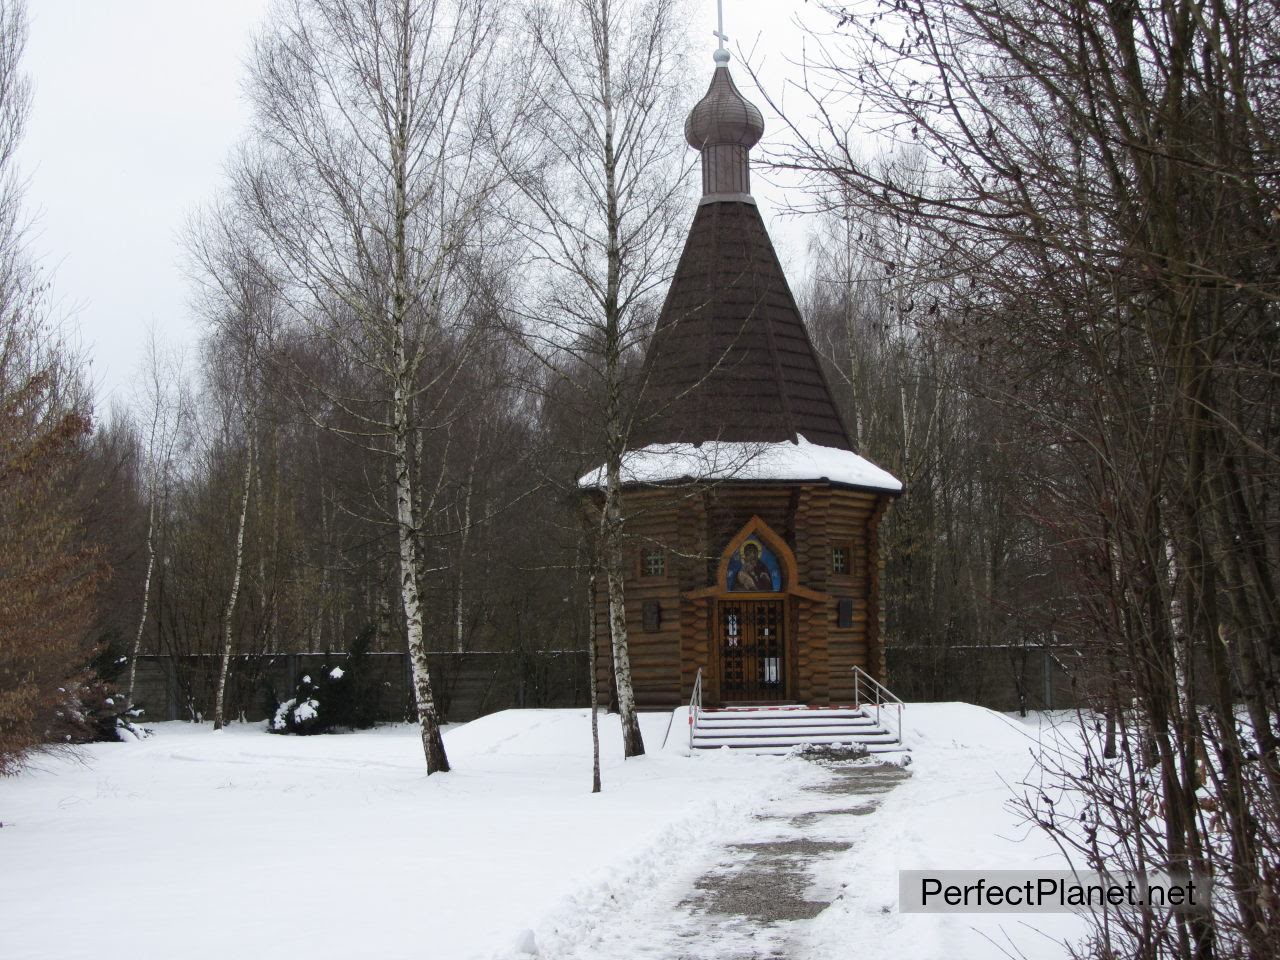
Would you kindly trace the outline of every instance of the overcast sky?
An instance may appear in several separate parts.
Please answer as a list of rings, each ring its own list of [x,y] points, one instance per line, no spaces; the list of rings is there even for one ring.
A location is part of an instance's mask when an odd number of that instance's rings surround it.
[[[216,195],[226,156],[248,126],[242,87],[249,38],[269,7],[269,0],[28,0],[32,24],[25,65],[34,83],[33,113],[20,160],[29,181],[28,203],[37,223],[32,249],[53,272],[55,302],[91,361],[100,414],[116,402],[130,403],[147,327],[154,324],[166,341],[196,346],[201,326],[191,312],[180,237],[190,213]],[[779,89],[790,72],[785,61],[798,57],[801,34],[790,21],[807,7],[799,0],[725,0],[725,18],[731,46],[752,46],[766,86]],[[770,215],[782,195],[757,179],[756,190],[785,264],[794,265],[803,247],[803,229]],[[698,17],[688,27],[695,44],[705,41],[707,81],[712,69],[715,0],[691,0]],[[766,144],[781,126],[758,95],[753,98],[766,113]],[[750,83],[739,63],[734,76],[748,96]],[[690,92],[690,107],[704,91],[701,81]]]

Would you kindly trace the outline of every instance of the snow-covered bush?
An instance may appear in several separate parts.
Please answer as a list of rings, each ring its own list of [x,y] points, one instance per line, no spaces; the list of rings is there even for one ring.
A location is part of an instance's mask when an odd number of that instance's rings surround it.
[[[283,702],[277,707],[269,728],[273,733],[291,733],[303,735],[323,732],[332,727],[333,723],[326,723],[328,710],[323,718],[321,712],[321,701],[314,695],[317,691],[308,676],[298,683],[300,695]],[[304,688],[308,688],[310,693],[304,692]]]
[[[372,727],[376,721],[379,687],[367,679],[365,667],[367,650],[374,634],[373,629],[366,629],[353,641],[350,652],[314,670],[305,671],[298,681],[292,696],[278,705],[269,724],[270,732],[306,735],[329,732],[335,729],[360,729]]]
[[[45,738],[50,744],[59,745],[98,742],[114,742],[147,736],[147,732],[136,725],[142,711],[127,708],[127,698],[122,688],[127,660],[120,654],[120,645],[115,637],[106,635],[101,638],[96,655],[84,671],[64,681],[57,689],[61,701],[45,729]]]
[[[323,666],[318,670],[304,674],[298,681],[294,696],[278,705],[270,724],[270,732],[306,735],[327,732],[335,728],[354,728],[351,705],[354,682],[350,673],[340,666]]]
[[[126,697],[115,685],[96,678],[90,678],[72,686],[69,691],[70,696],[60,718],[61,737],[55,738],[70,743],[113,742],[134,738],[140,739],[148,734],[136,725],[139,711],[126,709]]]

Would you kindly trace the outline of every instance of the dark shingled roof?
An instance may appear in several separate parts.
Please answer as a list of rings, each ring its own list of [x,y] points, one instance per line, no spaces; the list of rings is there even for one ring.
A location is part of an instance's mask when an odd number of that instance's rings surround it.
[[[736,441],[771,442],[794,440],[799,433],[812,443],[849,450],[853,449],[758,209],[752,202],[721,200],[700,204],[645,359],[646,389],[632,445],[668,442]]]

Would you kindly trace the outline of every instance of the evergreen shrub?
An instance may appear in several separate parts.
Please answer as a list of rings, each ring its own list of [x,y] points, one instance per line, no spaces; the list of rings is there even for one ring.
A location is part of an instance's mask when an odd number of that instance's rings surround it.
[[[315,669],[301,671],[296,683],[293,696],[276,706],[268,728],[272,733],[307,735],[331,732],[337,730],[364,729],[374,726],[377,717],[380,688],[370,676],[368,650],[376,632],[371,625],[361,632],[352,642],[350,651]]]

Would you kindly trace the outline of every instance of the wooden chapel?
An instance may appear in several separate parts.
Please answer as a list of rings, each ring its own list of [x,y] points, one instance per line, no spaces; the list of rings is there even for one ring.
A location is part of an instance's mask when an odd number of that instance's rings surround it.
[[[625,591],[633,686],[639,709],[668,709],[688,700],[700,669],[706,705],[797,703],[815,706],[853,702],[854,665],[884,682],[883,619],[878,529],[891,500],[903,492],[900,481],[856,454],[750,189],[749,152],[764,133],[763,115],[739,93],[728,68],[729,53],[721,47],[708,91],[685,121],[686,140],[701,153],[703,194],[644,361],[645,381],[638,426],[622,465],[629,551]],[[606,591],[596,591],[597,689],[602,703],[611,702],[611,652]],[[600,508],[602,470],[580,480],[589,516]]]

